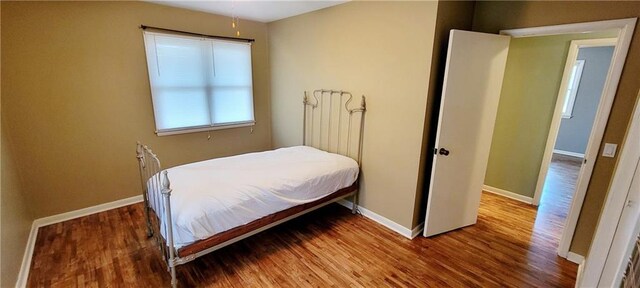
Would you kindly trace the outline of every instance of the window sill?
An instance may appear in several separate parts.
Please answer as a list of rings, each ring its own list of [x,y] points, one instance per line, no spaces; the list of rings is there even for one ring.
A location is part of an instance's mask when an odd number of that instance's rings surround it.
[[[245,127],[254,126],[256,122],[252,120],[251,122],[247,122],[227,124],[215,126],[194,127],[188,128],[182,128],[162,130],[156,131],[157,136],[166,136],[182,134],[201,132],[217,130],[237,128]]]

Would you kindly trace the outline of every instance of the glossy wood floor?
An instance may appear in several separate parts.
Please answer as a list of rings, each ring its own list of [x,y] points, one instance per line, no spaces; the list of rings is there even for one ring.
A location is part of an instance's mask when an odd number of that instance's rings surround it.
[[[419,237],[409,240],[362,216],[350,214],[349,210],[337,205],[331,205],[198,259],[178,268],[178,278],[182,287],[378,287],[382,286],[403,287],[573,287],[578,266],[557,256],[556,250],[568,206],[552,199],[557,193],[545,193],[538,218],[536,209],[529,205],[488,193],[483,193],[477,224],[432,238]],[[44,227],[39,231],[28,283],[28,287],[167,287],[170,279],[157,249],[145,235],[142,205],[137,204]]]
[[[548,171],[548,175],[546,179],[539,209],[540,215],[554,214],[563,220],[566,218],[571,202],[579,174],[580,167],[583,159],[575,157],[558,154],[553,154],[552,160]]]

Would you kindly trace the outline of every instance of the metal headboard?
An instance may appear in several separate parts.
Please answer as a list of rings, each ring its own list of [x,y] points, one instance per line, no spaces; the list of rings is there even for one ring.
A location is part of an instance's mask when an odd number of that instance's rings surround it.
[[[362,96],[360,106],[356,108],[349,108],[349,104],[353,100],[353,96],[350,92],[339,90],[318,89],[313,91],[312,95],[314,102],[310,101],[307,91],[304,92],[303,109],[303,145],[311,146],[326,151],[339,154],[353,158],[360,164],[361,160],[363,135],[364,129],[364,114],[366,111],[366,104],[365,95]],[[354,127],[357,127],[358,131],[353,133]],[[355,134],[357,138],[351,136]],[[359,117],[355,117],[356,113]]]

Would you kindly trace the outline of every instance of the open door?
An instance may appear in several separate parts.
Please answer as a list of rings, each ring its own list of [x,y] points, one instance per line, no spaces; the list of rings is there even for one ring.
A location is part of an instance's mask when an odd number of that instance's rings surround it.
[[[497,35],[456,30],[452,30],[450,34],[436,140],[435,158],[434,156],[426,213],[424,236],[428,237],[476,223],[481,194],[487,165],[507,57],[510,37]]]

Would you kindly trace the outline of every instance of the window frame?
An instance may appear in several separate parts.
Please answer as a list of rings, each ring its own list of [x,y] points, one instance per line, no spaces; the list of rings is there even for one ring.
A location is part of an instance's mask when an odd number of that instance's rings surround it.
[[[219,39],[214,37],[194,36],[177,33],[169,33],[144,30],[143,33],[143,38],[145,53],[145,59],[147,74],[149,81],[150,94],[152,102],[152,108],[154,119],[154,124],[155,128],[154,133],[158,136],[165,136],[192,133],[237,128],[254,126],[256,124],[255,115],[255,101],[253,69],[253,49],[251,41],[247,41],[244,39],[233,40],[235,39]],[[251,110],[252,120],[218,123],[213,123],[213,119],[209,120],[210,124],[190,126],[162,129],[158,129],[158,123],[154,95],[154,86],[152,82],[150,73],[153,73],[149,65],[149,61],[147,37],[148,34],[164,37],[187,38],[185,39],[219,42],[233,42],[249,45],[249,53],[251,80]],[[211,105],[208,104],[206,108],[211,116]],[[202,89],[210,89],[214,85],[205,85]],[[213,95],[207,99],[207,104],[213,100]],[[153,56],[157,59],[157,55]],[[156,66],[158,64],[156,59]]]
[[[573,108],[574,108],[578,90],[584,68],[585,60],[579,59],[575,61],[574,66],[572,70],[573,81],[567,86],[565,93],[565,97],[563,105],[562,118],[569,119],[573,117]]]

